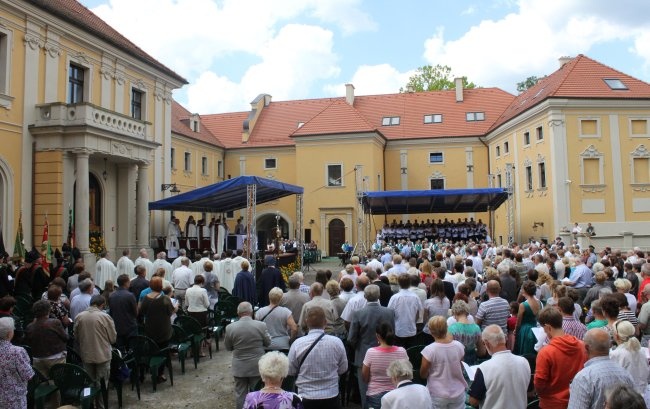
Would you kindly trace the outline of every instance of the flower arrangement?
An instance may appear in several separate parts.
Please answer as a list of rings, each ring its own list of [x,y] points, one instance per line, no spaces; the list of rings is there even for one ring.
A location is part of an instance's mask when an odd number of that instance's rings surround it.
[[[280,269],[283,278],[286,284],[288,285],[288,280],[291,275],[299,269],[300,265],[299,261],[295,261],[285,266],[281,266]]]
[[[89,249],[91,253],[95,254],[96,257],[99,258],[99,254],[105,249],[105,244],[103,236],[101,231],[89,231]]]

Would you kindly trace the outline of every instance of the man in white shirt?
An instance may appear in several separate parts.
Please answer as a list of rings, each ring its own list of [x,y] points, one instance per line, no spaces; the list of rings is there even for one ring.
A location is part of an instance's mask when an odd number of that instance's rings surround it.
[[[400,291],[391,297],[387,307],[395,310],[395,345],[401,346],[406,349],[415,345],[417,329],[416,328],[416,322],[421,314],[423,309],[422,303],[417,295],[409,290],[411,284],[411,280],[409,274],[403,274],[398,277],[398,282],[400,287]]]
[[[166,246],[167,252],[171,258],[177,257],[179,246],[179,242],[178,238],[181,234],[180,229],[178,225],[177,219],[172,215],[168,226],[166,242]]]
[[[173,270],[172,266],[166,259],[166,252],[160,252],[157,254],[157,258],[152,264],[152,274],[156,272],[159,268],[163,268],[165,271],[165,277],[169,278]]]
[[[210,254],[207,250],[202,253],[202,258],[199,260],[193,263],[190,267],[192,269],[194,276],[200,275],[204,275],[204,268],[203,268],[206,261],[210,261]]]
[[[96,262],[94,279],[97,285],[102,290],[104,290],[105,282],[110,279],[115,285],[117,277],[117,269],[115,265],[107,258],[108,254],[107,250],[103,250],[100,254],[100,259]]]
[[[149,280],[152,276],[154,271],[153,270],[153,264],[149,258],[148,253],[146,249],[142,248],[139,253],[141,255],[134,262],[135,266],[142,265],[146,270],[146,279]]]
[[[172,286],[174,287],[174,293],[179,302],[179,306],[184,309],[184,303],[186,290],[193,285],[194,279],[194,275],[192,271],[189,267],[189,260],[186,256],[181,259],[181,266],[177,269],[172,272],[171,279]]]
[[[346,304],[345,308],[341,314],[341,318],[345,321],[346,328],[349,328],[352,321],[353,315],[356,311],[366,306],[367,301],[364,295],[365,287],[369,284],[369,280],[367,276],[362,275],[357,278],[356,282],[357,292]]]
[[[185,249],[180,249],[179,252],[179,256],[173,260],[172,264],[171,262],[172,268],[172,272],[181,266],[181,261],[183,257],[187,257],[187,253]],[[193,263],[189,260],[189,266],[191,267]]]
[[[122,252],[123,256],[118,260],[117,265],[117,275],[127,274],[129,277],[131,279],[135,277],[134,268],[135,266],[133,262],[130,258],[130,250],[125,248]]]
[[[386,273],[388,275],[399,275],[406,274],[407,272],[407,267],[403,264],[402,263],[402,256],[396,253],[393,257],[393,267],[389,269]]]

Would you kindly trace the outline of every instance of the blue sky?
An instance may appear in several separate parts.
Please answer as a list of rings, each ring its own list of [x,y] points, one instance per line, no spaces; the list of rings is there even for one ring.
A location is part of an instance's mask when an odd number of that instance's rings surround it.
[[[174,92],[175,98],[192,112],[211,113],[248,110],[251,102],[259,93],[269,93],[276,100],[343,96],[345,82],[354,84],[358,95],[398,92],[416,68],[426,64],[450,65],[455,75],[464,75],[481,87],[499,87],[514,94],[516,83],[532,75],[546,75],[557,69],[559,56],[583,54],[650,83],[650,1],[644,0],[453,0],[140,0],[80,0],[88,7],[137,45],[187,79],[190,84]]]

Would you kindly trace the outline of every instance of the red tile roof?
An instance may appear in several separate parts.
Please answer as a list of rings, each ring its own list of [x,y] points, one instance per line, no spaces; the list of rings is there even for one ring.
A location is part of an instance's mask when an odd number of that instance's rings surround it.
[[[183,84],[189,83],[185,79],[158,61],[126,38],[114,29],[108,24],[81,4],[76,0],[25,0],[30,3],[104,40],[125,52],[135,57],[156,69],[166,74]]]
[[[516,97],[512,103],[494,124],[493,129],[549,98],[596,99],[650,99],[650,84],[644,82],[612,68],[590,58],[580,54],[565,64],[555,72],[542,79],[535,85]],[[602,79],[619,79],[629,89],[625,90],[612,90]]]
[[[202,117],[199,117],[200,124],[199,125],[199,132],[195,132],[190,128],[188,120],[189,120],[192,114],[185,108],[175,101],[173,101],[172,106],[172,121],[171,119],[172,132],[178,134],[219,147],[224,147],[224,145],[212,134],[207,126],[203,122]]]
[[[207,128],[226,148],[234,148],[241,147],[242,134],[243,128],[243,121],[248,117],[249,113],[247,112],[236,112],[232,113],[203,115],[201,117],[201,124]]]
[[[357,110],[342,99],[335,99],[319,113],[291,134],[291,136],[321,135],[340,134],[374,132],[378,129],[370,125],[362,115]]]

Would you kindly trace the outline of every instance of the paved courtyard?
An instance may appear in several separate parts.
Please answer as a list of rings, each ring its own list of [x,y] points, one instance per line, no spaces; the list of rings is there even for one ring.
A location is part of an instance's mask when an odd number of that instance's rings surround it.
[[[213,359],[201,358],[197,369],[194,369],[191,357],[186,360],[186,372],[182,375],[179,361],[174,359],[174,387],[170,385],[169,381],[158,385],[157,392],[153,392],[149,377],[141,387],[141,400],[138,401],[135,390],[131,390],[130,385],[126,384],[123,390],[123,408],[177,409],[181,408],[204,409],[225,408],[230,409],[234,408],[234,383],[231,374],[231,353],[226,351],[222,340],[220,340],[220,352],[215,352],[213,342]],[[305,282],[309,284],[313,282],[316,269],[329,269],[336,275],[341,268],[339,260],[334,258],[326,258],[319,263],[312,265],[309,271],[305,271]],[[109,408],[117,408],[117,397],[114,389],[109,391]],[[350,404],[348,408],[358,408],[358,405]]]

